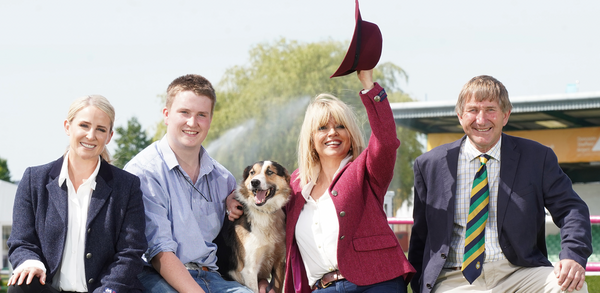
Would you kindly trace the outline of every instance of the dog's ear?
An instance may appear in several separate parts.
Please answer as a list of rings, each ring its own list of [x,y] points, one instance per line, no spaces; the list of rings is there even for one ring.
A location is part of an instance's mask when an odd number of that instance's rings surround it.
[[[285,177],[287,183],[290,184],[291,178],[287,169],[280,164],[276,162],[273,161],[273,165],[276,167],[277,173],[280,176]]]
[[[252,169],[253,165],[249,165],[251,166],[248,166],[244,169],[243,174],[243,180],[241,181],[245,181],[248,178],[250,170]]]

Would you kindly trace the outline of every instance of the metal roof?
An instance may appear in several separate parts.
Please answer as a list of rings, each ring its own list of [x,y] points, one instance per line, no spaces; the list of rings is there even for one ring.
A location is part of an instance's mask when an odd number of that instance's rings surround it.
[[[528,96],[511,98],[513,109],[505,130],[538,130],[556,128],[572,128],[600,126],[600,92],[590,92],[586,93],[573,93],[537,96]],[[454,109],[456,101],[433,101],[431,102],[418,102],[392,103],[391,105],[396,123],[423,133],[444,133],[448,132],[459,133],[464,132],[460,126]],[[552,121],[550,125],[546,121]]]

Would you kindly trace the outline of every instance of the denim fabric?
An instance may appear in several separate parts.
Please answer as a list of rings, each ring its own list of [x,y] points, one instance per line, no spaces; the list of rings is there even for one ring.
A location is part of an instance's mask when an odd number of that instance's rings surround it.
[[[189,270],[191,275],[206,293],[219,293],[223,292],[230,293],[253,293],[250,289],[234,281],[227,281],[223,279],[219,273],[203,271]],[[146,267],[141,274],[138,275],[138,279],[141,281],[145,288],[143,292],[146,293],[177,293],[177,291],[172,287],[152,268]]]

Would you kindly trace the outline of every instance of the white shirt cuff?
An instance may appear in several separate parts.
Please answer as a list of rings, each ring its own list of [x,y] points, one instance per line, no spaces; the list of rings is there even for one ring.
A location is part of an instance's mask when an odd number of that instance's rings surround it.
[[[14,271],[16,273],[23,271],[25,268],[32,267],[38,268],[42,270],[43,270],[44,273],[46,273],[46,269],[44,265],[41,261],[37,260],[29,259],[31,260],[27,260],[17,267]]]

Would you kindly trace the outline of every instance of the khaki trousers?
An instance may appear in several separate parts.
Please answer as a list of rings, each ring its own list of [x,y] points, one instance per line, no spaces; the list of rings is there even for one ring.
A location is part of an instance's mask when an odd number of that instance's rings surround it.
[[[472,284],[469,284],[460,270],[447,269],[443,269],[440,274],[432,291],[434,293],[449,292],[447,293],[469,292],[510,293],[514,292],[525,293],[540,293],[538,292],[550,293],[569,292],[561,290],[553,271],[554,267],[537,267],[529,268],[512,265],[508,260],[501,260],[489,263],[484,263],[482,273]],[[587,284],[584,284],[581,290],[572,292],[579,292],[588,293]]]

